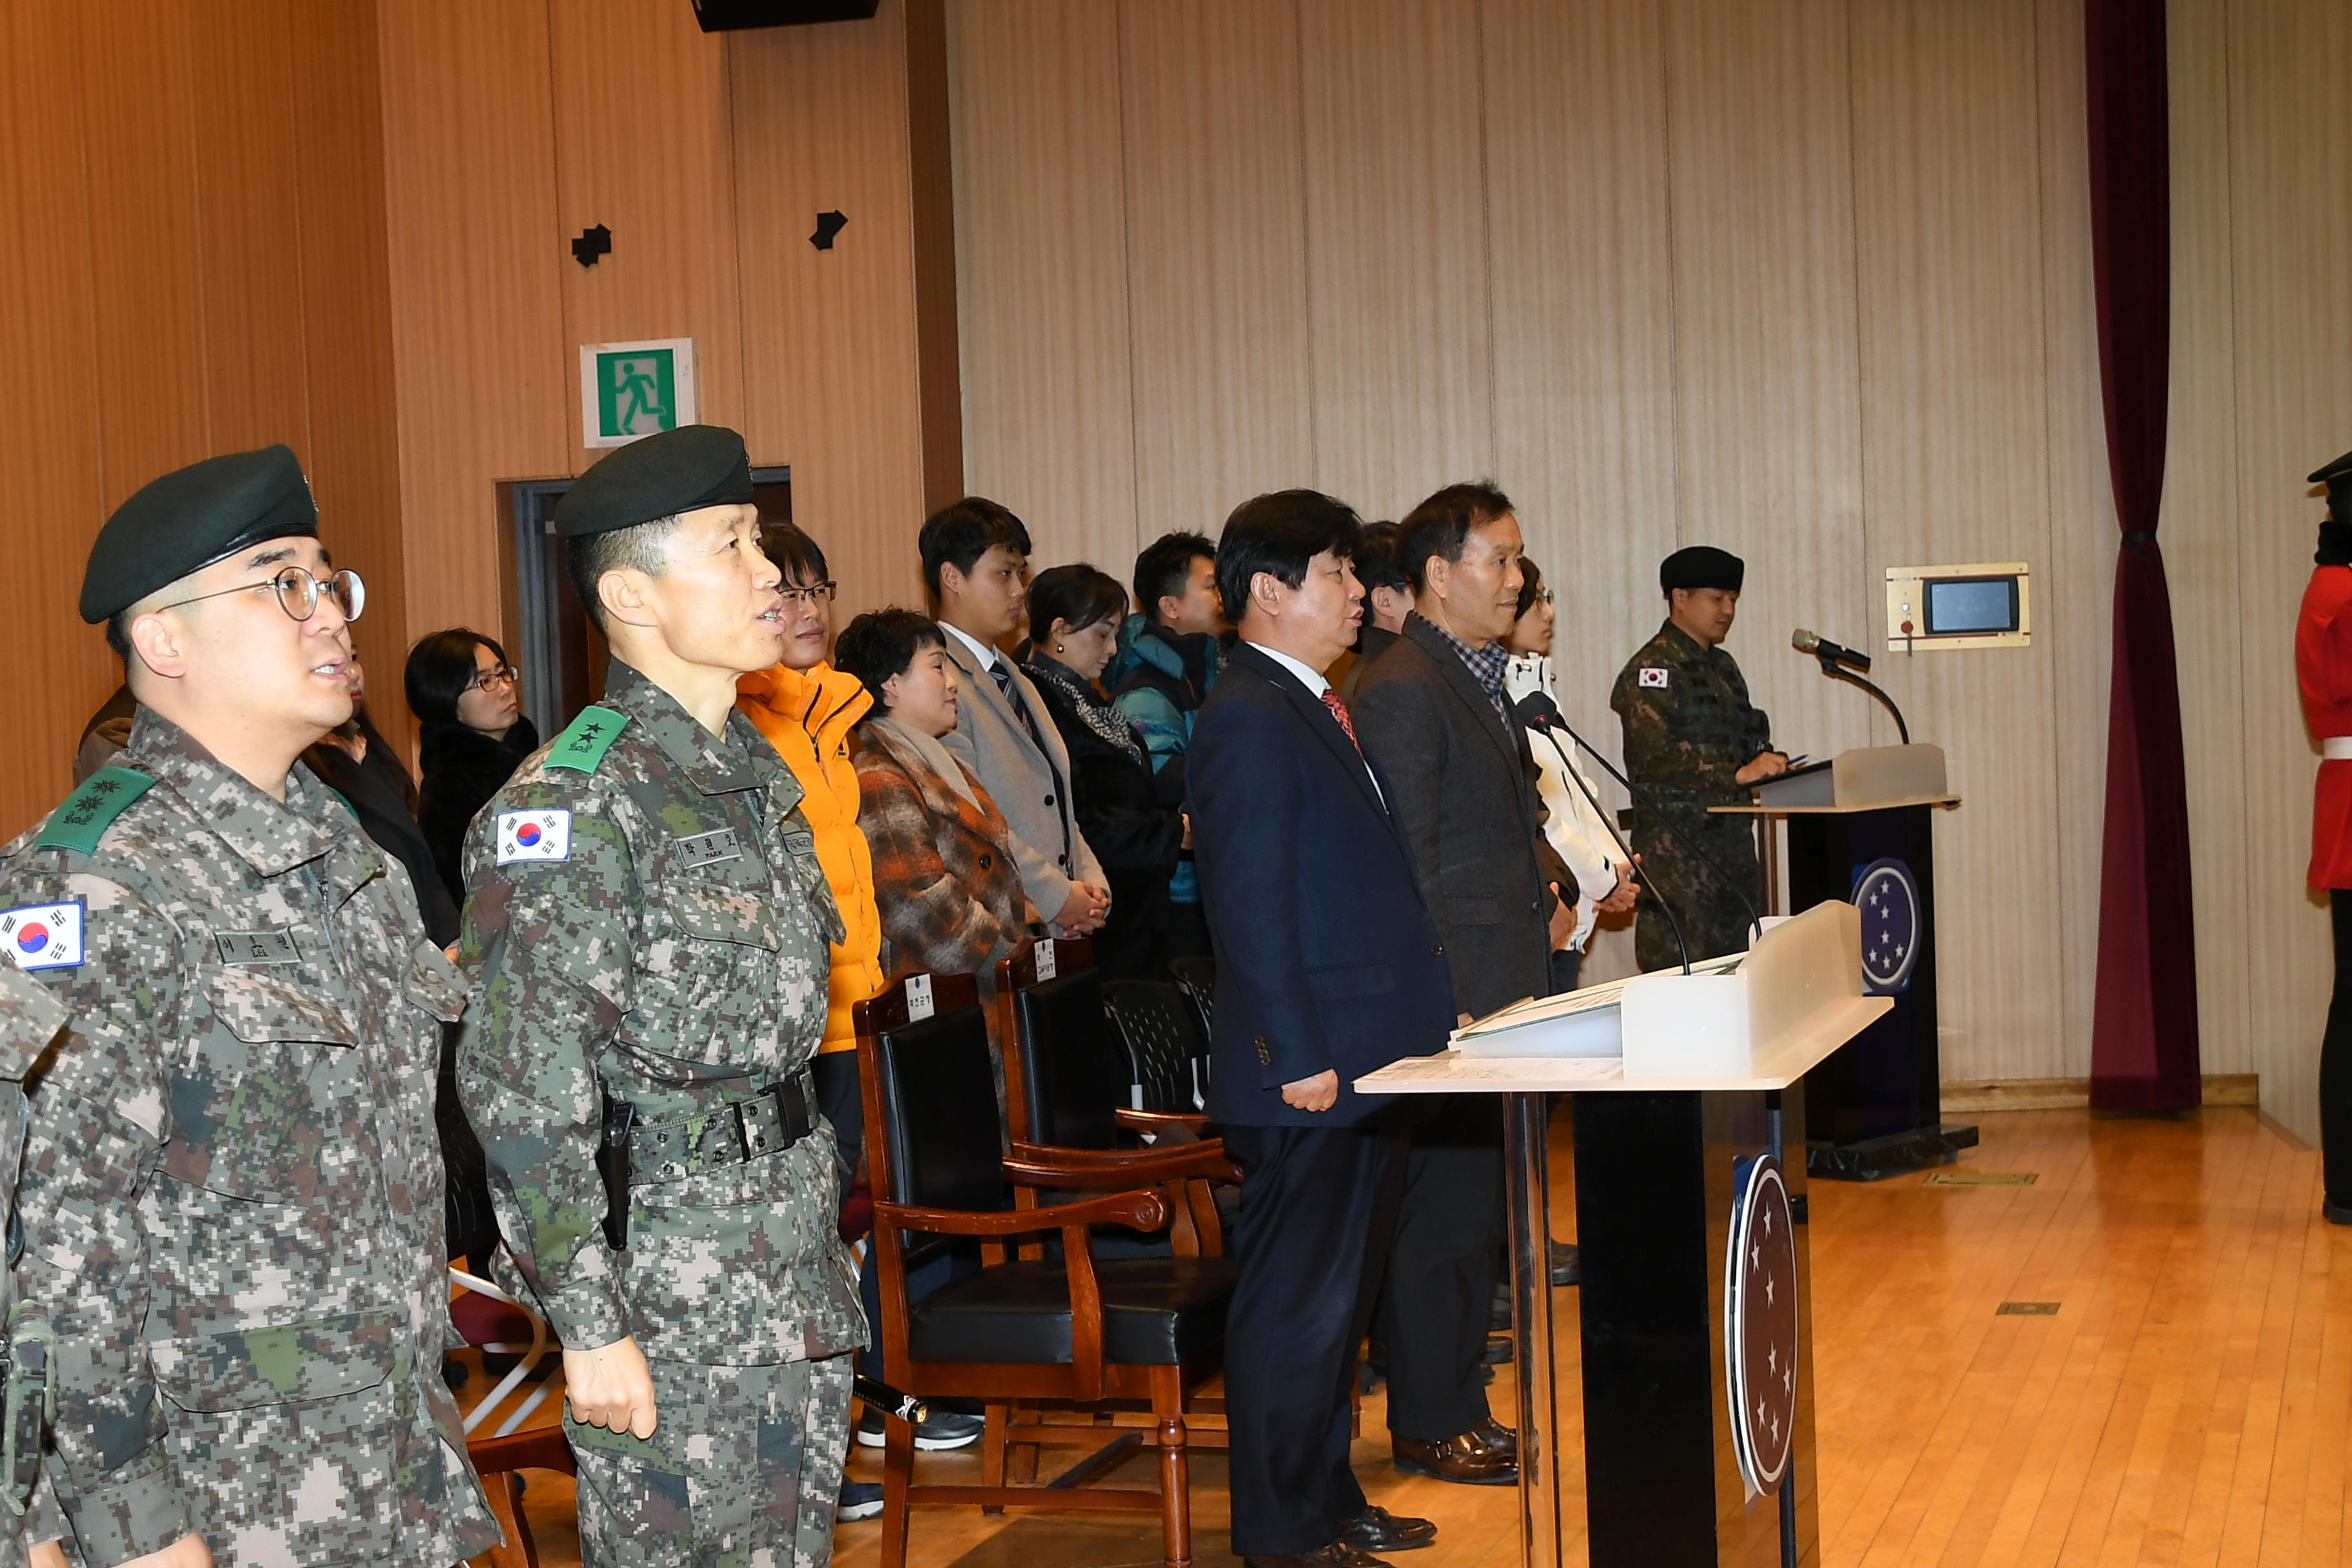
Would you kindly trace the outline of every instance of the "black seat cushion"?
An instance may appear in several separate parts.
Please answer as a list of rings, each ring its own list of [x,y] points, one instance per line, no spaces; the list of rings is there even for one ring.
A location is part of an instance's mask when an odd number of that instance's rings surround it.
[[[1011,1364],[1066,1364],[1072,1359],[1070,1310],[1064,1267],[1054,1261],[1015,1261],[992,1267],[942,1287],[910,1306],[910,1353],[918,1361]],[[1231,1259],[1161,1258],[1097,1261],[1096,1270],[1105,1310],[1106,1362],[1124,1365],[1177,1364],[1221,1341],[1235,1278]]]

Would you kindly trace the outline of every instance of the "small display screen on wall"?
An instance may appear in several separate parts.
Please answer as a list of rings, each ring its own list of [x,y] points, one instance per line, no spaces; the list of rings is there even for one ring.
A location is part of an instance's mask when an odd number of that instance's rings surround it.
[[[2013,577],[1932,580],[1926,587],[1926,632],[1931,636],[2012,632],[2018,628],[2018,595]]]

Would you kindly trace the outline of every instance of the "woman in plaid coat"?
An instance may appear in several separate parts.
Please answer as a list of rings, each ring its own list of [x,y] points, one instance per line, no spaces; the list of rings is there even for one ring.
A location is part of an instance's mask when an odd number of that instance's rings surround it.
[[[861,796],[857,823],[869,842],[883,931],[883,964],[892,980],[918,972],[974,974],[984,1003],[993,1002],[995,964],[1042,927],[1040,917],[1023,891],[1006,821],[982,784],[940,742],[958,716],[957,672],[937,624],[913,611],[892,609],[858,616],[841,634],[835,649],[835,667],[857,676],[875,696],[875,708],[861,725],[856,763]],[[992,1005],[987,1009],[1000,1110],[1004,1110],[1002,1052]]]

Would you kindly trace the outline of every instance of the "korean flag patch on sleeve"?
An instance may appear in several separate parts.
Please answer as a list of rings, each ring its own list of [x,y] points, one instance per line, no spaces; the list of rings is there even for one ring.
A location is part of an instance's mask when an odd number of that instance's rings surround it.
[[[571,812],[563,808],[544,808],[500,813],[497,820],[496,861],[498,865],[529,861],[559,862],[568,859]]]
[[[79,966],[84,962],[85,904],[77,900],[44,905],[22,906],[0,911],[0,943],[19,970],[35,971]]]
[[[1668,687],[1670,673],[1666,668],[1644,667],[1637,670],[1637,686],[1643,689],[1664,689]]]

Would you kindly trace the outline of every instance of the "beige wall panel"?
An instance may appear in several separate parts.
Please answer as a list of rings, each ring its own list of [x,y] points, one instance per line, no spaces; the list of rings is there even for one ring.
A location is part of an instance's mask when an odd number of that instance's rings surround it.
[[[1921,6],[1906,0],[1861,0],[1851,9],[1864,493],[1872,564],[2049,559],[2033,0],[1983,0],[1967,7]],[[1937,820],[1937,864],[1955,873],[1938,901],[1942,1070],[1960,1079],[2060,1077],[2069,1068],[2059,1008],[2058,902],[2046,892],[2057,846],[2052,653],[2046,643],[2021,649],[1882,657],[1873,674],[1904,709],[1915,738],[1943,745],[1964,809]],[[1883,613],[1853,628],[1865,646],[1883,644]]]
[[[793,516],[822,543],[840,591],[835,624],[866,608],[922,602],[912,542],[923,510],[905,71],[905,11],[900,0],[887,0],[873,24],[769,29],[730,38],[746,378],[746,432],[755,462],[792,465]],[[834,209],[849,218],[829,252],[810,244],[815,214]]]
[[[959,329],[966,476],[971,490],[1009,505],[1030,527],[1037,567],[1085,558],[1118,569],[1136,550],[1135,438],[1123,184],[1118,6],[1096,0],[959,0],[948,9],[948,56],[951,90]]]
[[[296,159],[300,212],[301,303],[310,400],[310,447],[302,455],[322,512],[322,536],[341,563],[362,572],[370,601],[353,633],[368,679],[370,716],[387,738],[404,743],[409,726],[401,679],[406,652],[404,542],[402,530],[383,184],[382,110],[373,6],[295,6],[290,34]]]
[[[2305,499],[2302,475],[2345,449],[2352,425],[2352,386],[2343,369],[2352,358],[2352,216],[2341,200],[2313,197],[2352,188],[2352,138],[2313,132],[2339,121],[2346,63],[2352,60],[2352,9],[2294,0],[2231,0],[2229,10],[2231,146],[2236,290],[2240,581],[2249,896],[2244,959],[2252,984],[2251,1034],[2261,1062],[2264,1108],[2307,1138],[2316,1138],[2316,1056],[2331,973],[2325,907],[2305,889],[2315,756],[2301,719],[2292,660],[2293,628],[2321,507]]]
[[[2239,589],[2243,548],[2238,497],[2231,255],[2227,16],[2222,0],[2174,0],[2168,26],[2171,112],[2173,311],[2167,469],[2160,535],[2171,593],[2178,647],[2190,822],[2201,1053],[2208,1072],[2257,1071],[2251,1030],[2252,975],[2245,961],[2250,845],[2246,835],[2247,761],[2241,696],[2245,665],[2274,662],[2279,648],[2241,643]],[[2292,528],[2252,531],[2253,548],[2269,550],[2291,540]]]
[[[1437,486],[1487,474],[1496,460],[1492,339],[1481,147],[1479,17],[1475,0],[1300,0],[1316,483],[1371,517],[1399,517]]]
[[[1666,11],[1676,330],[1678,442],[1684,543],[1717,543],[1752,563],[1730,648],[1741,660],[1756,700],[1771,714],[1776,742],[1824,755],[1893,731],[1862,694],[1827,681],[1785,647],[1791,626],[1859,632],[1883,613],[1883,594],[1873,593],[1863,510],[1847,17],[1842,0],[1671,0]]]
[[[1295,5],[1244,0],[1127,0],[1119,6],[1129,290],[1133,329],[1138,541],[1180,528],[1215,534],[1233,508],[1254,494],[1304,484],[1312,472],[1304,174],[1300,136],[1298,20]],[[1125,581],[1132,552],[1097,563]]]
[[[201,268],[194,263],[194,237],[198,233],[194,97],[185,6],[180,0],[151,0],[142,4],[75,7],[83,90],[83,136],[90,219],[103,504],[110,508],[149,479],[210,454]]]
[[[409,580],[405,614],[409,639],[454,624],[492,629],[501,623],[498,480],[563,474],[574,462],[576,356],[562,330],[561,268],[575,269],[557,224],[546,5],[525,0],[449,7],[429,0],[379,0],[391,313],[396,358],[401,488]]]
[[[1675,466],[1673,270],[1667,187],[1666,63],[1661,11],[1650,0],[1487,0],[1481,17],[1495,321],[1496,478],[1518,505],[1528,552],[1558,595],[1555,659],[1561,710],[1584,735],[1617,758],[1622,731],[1607,702],[1614,676],[1663,616],[1655,586],[1657,563],[1678,544]],[[1596,932],[1584,972],[1594,982],[1633,970],[1631,927]],[[1587,764],[1612,808],[1623,793]]]
[[[2053,656],[2056,760],[2057,859],[2043,884],[2061,905],[2062,1028],[2073,1076],[2087,1076],[2095,991],[2114,566],[2117,532],[2105,447],[2088,212],[2087,159],[2081,154],[2086,115],[2082,6],[2072,0],[2038,0],[2041,183],[2050,532],[2047,562],[2035,562],[2035,643]]]
[[[306,455],[310,447],[308,366],[299,300],[303,284],[290,41],[292,0],[212,0],[188,8],[189,66],[201,100],[193,125],[199,208],[194,247],[202,279],[211,450],[232,451],[283,441]]]
[[[0,5],[0,216],[19,237],[0,280],[0,427],[9,431],[9,461],[0,480],[0,505],[15,525],[0,531],[0,582],[14,634],[33,655],[39,679],[11,680],[0,693],[0,731],[12,738],[7,767],[0,768],[0,832],[12,836],[56,804],[68,785],[70,754],[87,714],[112,687],[119,668],[97,635],[74,612],[89,540],[97,531],[101,505],[89,228],[83,169],[73,14],[63,6]]]
[[[573,399],[570,416],[578,440],[577,344],[682,336],[696,340],[700,421],[740,426],[745,409],[728,71],[723,36],[701,33],[689,6],[649,4],[646,0],[564,0],[548,11],[551,49],[559,230],[567,237],[601,223],[614,231],[614,250],[592,268],[567,263],[561,272]],[[573,466],[583,468],[603,452],[577,447]]]

